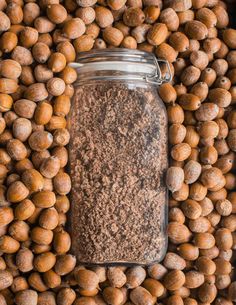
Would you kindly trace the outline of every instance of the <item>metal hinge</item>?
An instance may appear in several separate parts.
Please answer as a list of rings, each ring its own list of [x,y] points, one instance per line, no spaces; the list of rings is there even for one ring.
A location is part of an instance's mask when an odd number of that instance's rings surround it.
[[[172,78],[172,76],[170,66],[168,61],[163,59],[157,59],[155,56],[155,59],[156,71],[154,75],[146,76],[146,81],[153,84],[160,85],[165,82],[171,82]],[[160,62],[161,64],[165,64],[167,67],[167,71],[163,77],[160,66]]]

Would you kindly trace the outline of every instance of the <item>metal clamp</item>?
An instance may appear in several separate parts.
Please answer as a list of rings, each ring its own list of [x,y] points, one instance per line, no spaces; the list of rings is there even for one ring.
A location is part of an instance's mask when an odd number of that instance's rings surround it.
[[[172,79],[172,75],[169,63],[167,60],[162,59],[158,59],[155,57],[154,59],[156,67],[156,71],[154,75],[146,77],[146,81],[149,83],[154,83],[152,84],[160,85],[164,82],[170,82]],[[163,77],[160,66],[160,63],[166,65],[168,70]]]

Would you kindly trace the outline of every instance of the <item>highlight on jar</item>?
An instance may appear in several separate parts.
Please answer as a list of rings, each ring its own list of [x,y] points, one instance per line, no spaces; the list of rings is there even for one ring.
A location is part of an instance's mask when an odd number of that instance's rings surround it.
[[[80,263],[87,264],[141,264],[145,265],[160,261],[164,257],[167,247],[167,236],[166,229],[167,221],[168,191],[165,181],[166,174],[168,167],[168,123],[166,109],[158,93],[158,85],[171,80],[171,71],[167,61],[159,60],[152,54],[137,50],[119,49],[109,49],[107,50],[95,50],[79,54],[76,62],[70,65],[77,70],[78,75],[71,110],[68,116],[68,129],[70,133],[69,154],[69,172],[72,182],[69,228],[72,238],[72,252]]]

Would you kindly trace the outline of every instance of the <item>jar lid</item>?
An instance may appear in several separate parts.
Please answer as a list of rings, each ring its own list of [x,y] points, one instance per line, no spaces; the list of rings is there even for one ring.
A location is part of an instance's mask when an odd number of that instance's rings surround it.
[[[134,79],[134,75],[140,79],[141,78],[150,83],[158,84],[159,85],[163,82],[168,82],[172,80],[171,72],[169,64],[166,60],[157,59],[154,54],[141,51],[137,50],[123,49],[113,48],[115,49],[104,49],[100,50],[96,49],[88,52],[84,52],[80,53],[77,57],[77,62],[71,63],[70,66],[74,67],[80,74],[84,74],[89,73],[96,71],[112,71],[123,72],[128,74],[132,74],[132,79]],[[167,65],[167,71],[164,76],[162,74],[160,65]],[[117,79],[117,74],[115,78]]]

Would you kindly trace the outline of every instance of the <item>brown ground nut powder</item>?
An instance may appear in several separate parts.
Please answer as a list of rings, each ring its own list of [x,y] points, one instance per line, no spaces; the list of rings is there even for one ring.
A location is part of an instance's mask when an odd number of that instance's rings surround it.
[[[87,263],[103,263],[122,262],[149,263],[160,259],[165,250],[165,241],[166,237],[163,233],[163,227],[165,220],[166,199],[167,193],[163,177],[167,164],[167,120],[164,107],[158,98],[155,87],[142,88],[116,82],[105,83],[93,83],[79,87],[76,91],[69,120],[71,139],[69,150],[70,156],[70,168],[72,183],[71,202],[72,200],[71,218],[72,250],[80,262]]]

